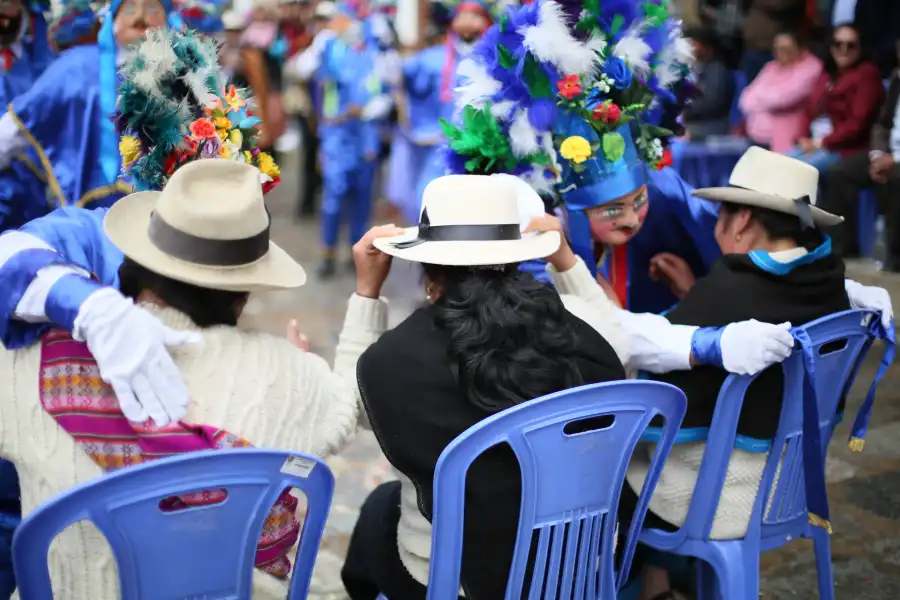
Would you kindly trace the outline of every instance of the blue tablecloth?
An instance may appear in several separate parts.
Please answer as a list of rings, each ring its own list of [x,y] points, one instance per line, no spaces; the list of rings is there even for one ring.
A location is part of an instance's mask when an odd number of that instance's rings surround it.
[[[699,143],[676,141],[671,144],[671,149],[674,162],[673,166],[685,181],[695,188],[727,186],[731,171],[740,157],[750,145],[742,138],[722,138],[721,140]]]

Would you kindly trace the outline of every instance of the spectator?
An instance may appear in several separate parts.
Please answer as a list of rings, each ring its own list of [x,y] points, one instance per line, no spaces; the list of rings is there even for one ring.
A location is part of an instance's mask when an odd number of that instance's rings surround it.
[[[748,82],[752,82],[765,65],[772,59],[772,47],[774,38],[780,31],[799,30],[805,14],[806,0],[750,0],[743,22],[744,49],[741,61],[741,69],[744,73]],[[744,5],[749,3],[745,0]]]
[[[834,31],[825,70],[814,84],[807,106],[800,139],[791,155],[808,163],[822,171],[845,156],[867,149],[869,133],[875,121],[884,96],[883,83],[877,67],[867,58],[859,31],[853,24],[843,24]]]
[[[894,51],[894,40],[900,38],[900,3],[896,0],[857,0],[853,17],[853,21],[859,29],[864,39],[868,41],[874,63],[878,66],[883,78],[888,78],[893,70],[898,65],[896,55]]]
[[[741,95],[739,106],[746,119],[747,134],[753,143],[780,153],[787,153],[801,137],[807,103],[813,86],[823,72],[822,63],[803,46],[796,33],[784,32],[776,36],[773,45],[774,60],[769,62]]]
[[[728,135],[730,127],[730,113],[735,93],[733,77],[722,59],[719,45],[713,33],[709,29],[698,28],[686,31],[685,36],[693,42],[696,65],[697,83],[701,96],[692,101],[684,111],[683,120],[688,136],[693,140],[702,141],[711,136]]]
[[[241,88],[249,88],[244,72],[241,48],[241,38],[246,22],[245,18],[235,11],[229,10],[222,15],[223,24],[226,34],[225,41],[220,51],[220,61],[224,73],[228,81]]]
[[[874,187],[879,197],[879,204],[886,214],[887,254],[884,269],[895,272],[900,271],[900,116],[898,112],[900,108],[900,71],[896,71],[891,79],[886,101],[872,130],[871,137],[871,151],[858,151],[848,156],[828,169],[827,174],[828,184],[824,191],[822,208],[844,216],[845,220],[843,224],[835,228],[832,235],[835,250],[846,258],[859,255],[859,242],[857,232],[857,212],[856,203],[861,189]],[[900,58],[900,39],[894,43],[896,53]]]

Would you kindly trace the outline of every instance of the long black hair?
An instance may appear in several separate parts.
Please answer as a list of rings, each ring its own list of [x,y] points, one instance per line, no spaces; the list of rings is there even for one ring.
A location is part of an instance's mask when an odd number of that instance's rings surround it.
[[[817,228],[804,228],[799,218],[796,216],[760,207],[722,202],[721,207],[730,217],[742,210],[749,210],[752,219],[759,223],[772,239],[791,239],[799,246],[811,251],[821,245],[825,239],[823,235]]]
[[[487,267],[455,267],[424,264],[423,268],[428,279],[441,287],[441,295],[432,307],[436,325],[448,335],[450,365],[464,394],[472,404],[488,412],[495,412],[548,393],[583,384],[576,360],[578,342],[575,332],[566,318],[566,310],[557,292],[551,287],[536,280],[529,274],[520,272],[516,264]]]
[[[126,257],[118,271],[121,293],[127,297],[137,300],[141,292],[145,290],[151,292],[167,305],[187,315],[200,328],[218,325],[236,326],[240,313],[240,309],[248,298],[249,293],[220,290],[201,287],[186,283],[155,273]]]

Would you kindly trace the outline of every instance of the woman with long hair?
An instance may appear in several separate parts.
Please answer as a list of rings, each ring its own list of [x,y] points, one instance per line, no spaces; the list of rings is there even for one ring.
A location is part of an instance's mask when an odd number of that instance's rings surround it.
[[[607,299],[564,295],[516,268],[521,261],[554,256],[561,248],[558,231],[519,234],[536,219],[544,219],[541,199],[527,184],[511,176],[456,175],[438,178],[426,188],[421,226],[405,232],[391,226],[372,230],[354,250],[357,263],[357,296],[378,298],[393,256],[422,264],[427,304],[372,345],[360,359],[357,372],[361,396],[372,430],[400,481],[382,485],[367,498],[353,534],[341,577],[352,600],[374,600],[380,592],[393,600],[424,599],[429,569],[434,473],[439,456],[453,439],[485,418],[525,401],[579,385],[624,379],[627,367],[662,371],[688,368],[709,358],[691,355],[692,339],[710,330],[673,326],[660,317],[645,327],[621,316]],[[517,530],[521,484],[517,460],[507,446],[490,450],[474,462],[468,476],[462,584],[468,599],[503,598]],[[750,337],[774,342],[767,365],[791,351],[777,339],[786,332],[768,324],[766,334],[759,330]],[[647,339],[667,340],[667,359],[646,348]],[[735,356],[722,332],[722,352]]]
[[[821,172],[844,156],[868,147],[870,132],[884,98],[884,88],[879,70],[869,59],[860,31],[852,24],[844,24],[836,27],[833,33],[828,56],[825,63],[825,70],[815,82],[810,94],[796,147],[790,155],[814,166]]]

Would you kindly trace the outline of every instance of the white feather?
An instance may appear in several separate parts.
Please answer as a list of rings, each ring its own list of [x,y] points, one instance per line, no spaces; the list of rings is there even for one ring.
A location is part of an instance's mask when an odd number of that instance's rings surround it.
[[[471,59],[465,59],[459,65],[456,71],[461,83],[455,90],[457,107],[470,105],[479,108],[492,99],[501,89],[502,85],[488,74],[484,66]]]
[[[509,129],[509,133],[510,145],[514,155],[521,157],[530,155],[540,150],[536,131],[529,121],[528,116],[527,109],[520,109],[516,112]]]
[[[512,101],[501,101],[491,105],[491,112],[494,117],[501,121],[506,121],[510,120],[510,116],[515,107],[515,103]]]
[[[571,35],[561,6],[552,1],[547,1],[541,7],[537,25],[519,28],[518,33],[523,36],[523,44],[534,56],[538,61],[550,63],[557,67],[563,74],[582,73],[588,71],[593,63],[595,55],[593,49],[580,42]]]
[[[631,27],[615,45],[613,49],[613,55],[625,61],[633,71],[643,76],[647,75],[650,69],[649,60],[652,50],[640,36],[643,24],[638,24]]]
[[[199,104],[206,105],[214,102],[216,98],[215,94],[211,93],[206,86],[206,77],[203,73],[197,72],[187,72],[181,78],[189,88]]]

